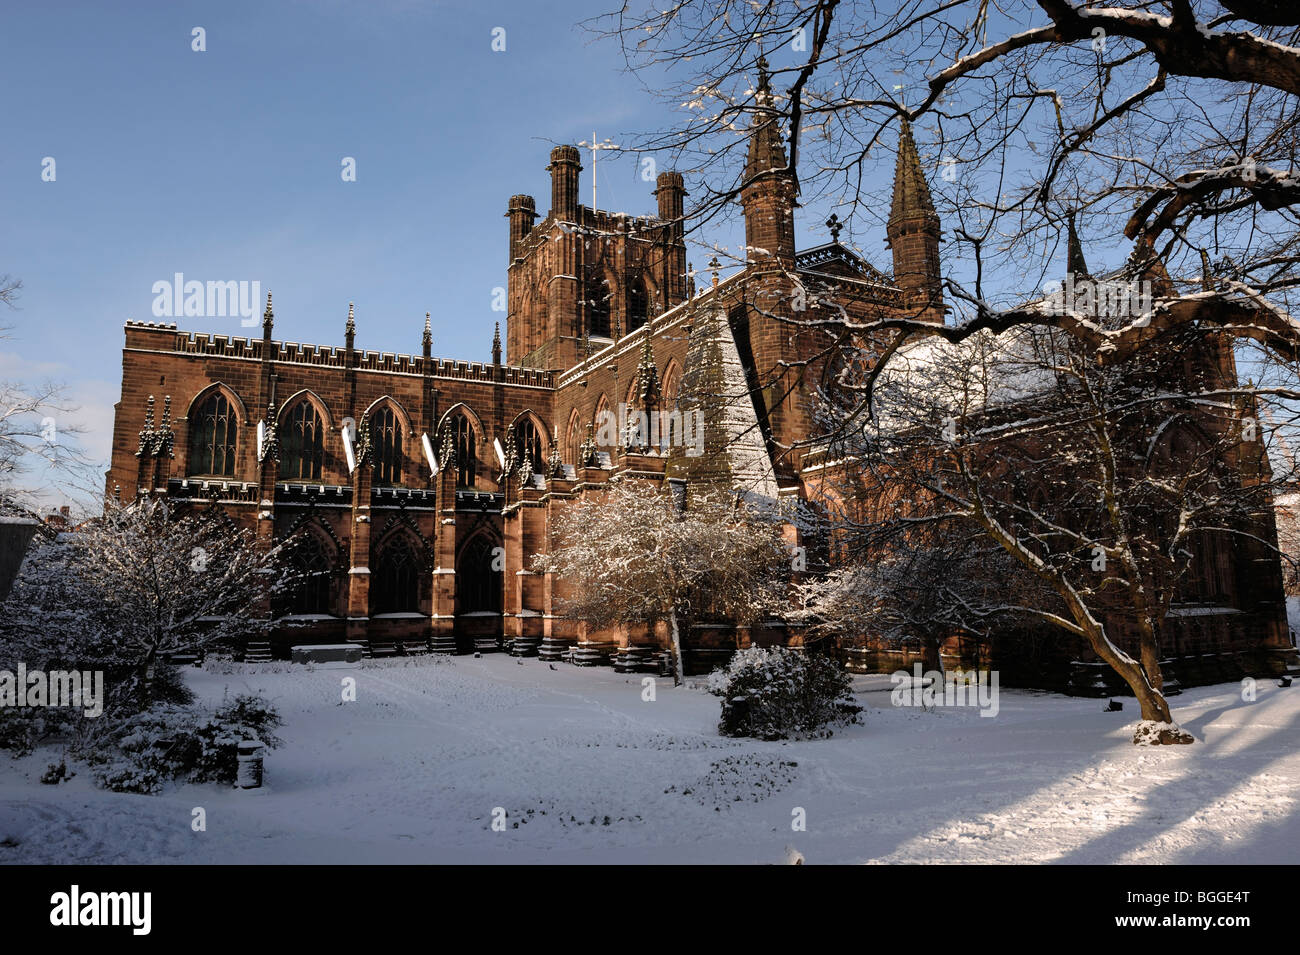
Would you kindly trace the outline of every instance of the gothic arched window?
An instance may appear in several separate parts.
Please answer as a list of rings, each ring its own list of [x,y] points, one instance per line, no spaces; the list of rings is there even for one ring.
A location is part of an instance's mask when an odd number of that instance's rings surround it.
[[[579,463],[579,449],[585,437],[582,428],[581,418],[576,407],[571,413],[566,435],[565,443],[563,449],[565,462]]]
[[[665,437],[668,448],[684,445],[683,416],[678,401],[681,375],[679,367],[674,361],[670,361],[663,374],[661,389],[663,413],[667,426],[661,426],[661,434]]]
[[[422,563],[409,534],[398,533],[388,539],[380,551],[371,571],[372,604],[375,613],[417,612],[419,608],[420,583]]]
[[[474,488],[476,481],[476,436],[468,417],[458,413],[453,418],[451,424],[452,434],[455,447],[457,472],[457,487]]]
[[[611,337],[611,309],[610,305],[611,291],[607,282],[603,279],[588,281],[589,301],[589,315],[588,332],[591,336],[602,337]]]
[[[646,323],[648,315],[648,298],[644,282],[639,276],[632,279],[628,286],[627,295],[628,332],[634,331]]]
[[[530,461],[533,473],[545,473],[545,458],[541,436],[533,420],[529,417],[525,417],[516,424],[514,432],[516,451],[521,462],[526,459]]]
[[[220,392],[214,392],[203,403],[191,418],[189,425],[190,436],[188,462],[189,473],[195,475],[234,476],[235,471],[235,453],[238,427],[236,414],[226,396]]]
[[[400,420],[392,408],[385,406],[376,411],[371,420],[371,439],[374,456],[374,484],[378,486],[396,486],[401,484],[403,467],[403,440]]]
[[[281,614],[332,614],[332,604],[330,594],[330,582],[332,563],[325,547],[317,535],[304,531],[287,549],[286,560],[290,567],[292,589],[280,607]]]
[[[320,480],[322,476],[324,453],[324,429],[322,420],[314,404],[304,399],[292,409],[280,430],[281,457],[280,474],[283,479]]]
[[[457,610],[462,613],[487,611],[500,612],[502,604],[502,575],[497,563],[497,553],[490,538],[481,534],[472,539],[462,550],[456,566]]]

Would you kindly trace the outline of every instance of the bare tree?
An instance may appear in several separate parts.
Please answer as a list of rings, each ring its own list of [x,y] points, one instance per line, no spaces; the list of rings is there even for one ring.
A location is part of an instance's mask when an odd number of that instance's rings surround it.
[[[1234,546],[1276,556],[1270,508],[1276,484],[1256,401],[1265,392],[1295,400],[1294,371],[1290,387],[1234,387],[1235,379],[1222,377],[1228,349],[1197,351],[1205,342],[1192,330],[1163,341],[1121,365],[1096,363],[1091,354],[1061,332],[1026,327],[1000,336],[985,333],[953,346],[937,336],[902,351],[877,380],[872,412],[856,416],[829,456],[862,464],[862,499],[875,504],[861,523],[883,529],[974,524],[1056,597],[1055,602],[1021,609],[1085,640],[1136,694],[1144,719],[1162,726],[1169,740],[1189,741],[1172,723],[1159,664],[1172,608],[1205,580],[1202,570],[1223,566],[1222,555]],[[1168,365],[1193,365],[1188,392],[1167,389]]]
[[[18,487],[19,477],[42,465],[75,483],[90,486],[87,460],[77,440],[84,431],[74,420],[76,409],[66,401],[66,387],[49,381],[34,384],[3,379],[0,383],[0,507],[11,511],[28,509],[24,502],[32,498],[32,490]],[[3,273],[0,277],[0,304],[14,310],[22,287],[21,280]],[[12,328],[0,325],[0,342],[11,337]]]
[[[732,212],[744,182],[744,130],[754,117],[776,120],[785,129],[789,168],[763,174],[792,176],[804,205],[833,205],[852,235],[879,234],[888,205],[892,148],[907,121],[915,123],[928,178],[949,240],[942,264],[949,340],[1030,323],[1058,327],[1108,359],[1121,358],[1171,327],[1222,329],[1260,342],[1295,360],[1300,329],[1290,317],[1300,260],[1295,209],[1300,193],[1295,167],[1300,83],[1300,16],[1291,5],[1263,0],[1121,0],[1081,3],[1070,0],[907,0],[889,5],[839,0],[685,0],[666,6],[626,4],[590,26],[622,44],[630,67],[684,111],[681,123],[641,138],[639,148],[668,154],[680,167],[694,169],[692,225],[697,230]],[[1072,310],[1047,311],[1026,305],[1031,291],[1054,277],[1070,216],[1129,279],[1158,278],[1162,286],[1149,314],[1105,331]],[[934,328],[923,314],[850,319],[846,312],[826,322],[856,333],[882,333],[886,343],[929,334]],[[775,96],[760,95],[757,78],[766,55]]]
[[[17,308],[16,303],[22,288],[22,281],[8,274],[0,274],[0,303],[11,308]]]

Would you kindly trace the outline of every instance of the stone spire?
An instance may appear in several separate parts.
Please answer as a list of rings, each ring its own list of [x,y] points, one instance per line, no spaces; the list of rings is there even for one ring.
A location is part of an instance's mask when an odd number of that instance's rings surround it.
[[[919,216],[933,216],[937,218],[927,181],[922,170],[918,152],[913,137],[909,121],[905,115],[901,123],[890,216],[891,225],[895,220]]]
[[[143,456],[150,451],[154,429],[154,417],[155,397],[151,394],[147,398],[144,428],[140,430],[137,456]]]
[[[427,359],[431,356],[432,338],[430,313],[426,312],[422,341],[423,356]]]
[[[1067,224],[1067,273],[1077,278],[1089,277],[1088,269],[1076,229],[1075,213],[1071,211],[1068,215]]]
[[[267,296],[267,300],[263,318],[264,337],[268,338],[272,335],[273,321],[272,294],[268,291]]]
[[[278,437],[276,401],[272,398],[268,402],[264,428],[263,442],[258,451],[258,461],[264,461],[269,457],[278,462],[280,458],[280,447]]]
[[[897,159],[887,237],[893,258],[894,280],[902,295],[902,305],[912,318],[943,324],[942,283],[939,258],[940,223],[920,161],[908,118],[904,114],[900,127]]]
[[[770,85],[770,78],[766,58],[761,56],[758,61],[759,81],[755,94],[755,106],[751,120],[745,179],[749,180],[766,171],[786,168],[787,160]]]
[[[771,89],[766,59],[760,55],[758,62],[759,79],[751,119],[747,158],[740,198],[745,217],[747,257],[750,262],[788,269],[794,267],[795,237],[793,210],[797,204],[798,185],[789,169],[780,128],[780,118]]]
[[[649,325],[644,333],[641,357],[638,369],[638,393],[642,402],[642,408],[648,413],[657,407],[660,395],[660,382],[655,362]]]
[[[149,395],[147,399],[144,428],[140,430],[137,456],[174,457],[174,432],[171,425],[171,395],[165,395],[161,425],[155,428],[155,396]]]
[[[349,304],[347,321],[345,327],[345,336],[347,348],[353,348],[356,329],[354,314],[354,306],[351,301]]]
[[[493,365],[500,365],[502,354],[500,332],[500,323],[496,321],[492,347]]]
[[[451,471],[457,467],[457,457],[455,439],[451,429],[444,428],[440,445],[438,463],[441,471]]]

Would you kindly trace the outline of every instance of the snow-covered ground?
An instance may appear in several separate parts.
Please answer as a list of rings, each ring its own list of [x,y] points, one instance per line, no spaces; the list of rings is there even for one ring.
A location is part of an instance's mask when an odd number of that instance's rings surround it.
[[[1198,738],[1192,746],[1137,748],[1129,740],[1136,715],[1129,700],[1123,713],[1104,713],[1103,702],[1004,689],[996,718],[981,718],[976,709],[916,710],[890,707],[888,677],[858,677],[865,722],[815,742],[767,743],[721,739],[714,730],[720,702],[701,690],[659,683],[656,701],[643,703],[641,677],[495,655],[347,669],[270,668],[227,675],[191,670],[188,678],[202,699],[214,703],[226,692],[260,691],[275,702],[285,719],[283,748],[268,754],[264,789],[244,792],[215,785],[189,785],[160,796],[117,795],[93,788],[86,771],[59,787],[40,785],[37,777],[58,752],[48,748],[16,762],[0,753],[0,862],[330,863],[517,862],[782,862],[790,845],[811,864],[872,862],[1289,863],[1300,861],[1300,690],[1261,682],[1257,702],[1245,703],[1235,685],[1195,689],[1174,698],[1175,717]],[[341,703],[341,678],[357,679],[357,703]],[[206,810],[206,832],[191,831],[193,807]],[[796,808],[806,811],[807,832],[790,829]],[[506,809],[506,831],[491,829],[495,807]]]

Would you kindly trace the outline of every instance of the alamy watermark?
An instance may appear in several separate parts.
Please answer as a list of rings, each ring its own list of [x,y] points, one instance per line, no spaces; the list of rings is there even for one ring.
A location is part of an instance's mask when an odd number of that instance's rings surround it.
[[[102,671],[76,671],[52,670],[48,672],[37,670],[28,671],[24,663],[18,663],[17,672],[0,669],[0,707],[21,707],[38,706],[83,708],[83,715],[89,718],[99,717],[103,711],[104,675]]]
[[[98,892],[81,890],[80,885],[72,884],[68,892],[57,892],[50,896],[50,924],[57,927],[100,926],[130,927],[135,936],[149,935],[151,930],[152,893],[147,891]]]
[[[616,412],[605,409],[597,414],[594,440],[597,447],[610,448],[621,446],[654,448],[662,451],[675,446],[685,447],[687,457],[698,457],[704,453],[703,425],[698,410],[646,411],[629,407],[626,403],[620,403]]]
[[[1049,282],[1042,287],[1045,297],[1042,304],[1050,314],[1076,313],[1096,318],[1136,318],[1152,313],[1154,294],[1153,284],[1146,280],[1131,282],[1106,282],[1068,272],[1064,280]]]
[[[891,693],[891,704],[896,707],[915,706],[926,708],[964,706],[980,708],[980,717],[995,717],[999,711],[999,675],[997,670],[945,671],[923,671],[920,662],[914,664],[913,671],[898,670],[889,677],[894,687]]]
[[[262,296],[259,281],[209,281],[185,280],[183,273],[178,272],[169,280],[160,280],[152,284],[152,292],[155,296],[152,306],[152,314],[158,318],[193,317],[241,317],[241,327],[254,327],[257,323]]]

